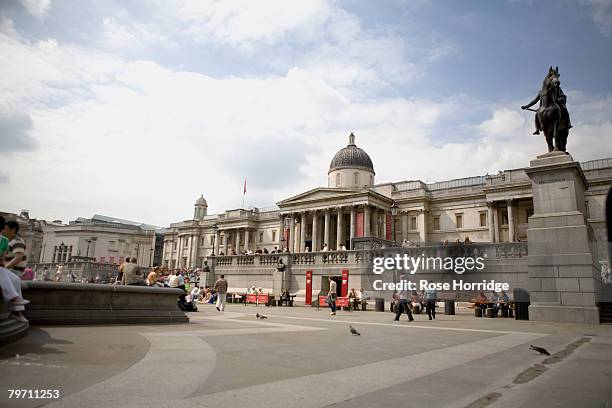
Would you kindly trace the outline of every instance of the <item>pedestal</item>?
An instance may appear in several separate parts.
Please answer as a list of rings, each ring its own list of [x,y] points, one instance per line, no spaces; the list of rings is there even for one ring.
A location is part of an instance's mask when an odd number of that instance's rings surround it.
[[[561,152],[550,152],[532,160],[526,172],[532,181],[534,213],[529,219],[528,236],[528,266],[530,301],[529,314],[531,320],[556,321],[595,324],[599,324],[599,311],[597,306],[602,285],[593,232],[585,217],[585,206],[584,193],[588,186],[580,165],[568,154]]]

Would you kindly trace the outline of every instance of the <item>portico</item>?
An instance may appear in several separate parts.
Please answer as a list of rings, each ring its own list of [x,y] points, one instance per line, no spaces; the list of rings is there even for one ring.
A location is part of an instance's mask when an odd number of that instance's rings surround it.
[[[278,203],[286,234],[288,235],[289,249],[294,252],[317,251],[323,250],[325,244],[331,251],[343,245],[348,249],[353,238],[372,236],[383,239],[390,239],[387,233],[385,221],[393,201],[389,198],[370,190],[358,191],[346,189],[324,188],[318,188]]]

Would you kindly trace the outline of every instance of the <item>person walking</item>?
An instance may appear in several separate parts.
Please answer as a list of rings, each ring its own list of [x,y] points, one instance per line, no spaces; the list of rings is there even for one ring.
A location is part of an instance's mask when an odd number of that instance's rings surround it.
[[[405,312],[408,317],[408,321],[412,322],[414,320],[413,316],[409,307],[409,295],[408,291],[405,286],[397,295],[398,302],[395,304],[396,308],[395,313],[395,317],[394,321],[398,321],[402,313]],[[400,275],[400,282],[403,282],[405,279],[405,275]]]
[[[214,289],[217,294],[216,309],[219,311],[224,311],[225,307],[226,297],[228,286],[228,282],[225,280],[224,275],[221,275],[219,279],[215,282]]]
[[[337,291],[337,283],[331,278],[333,277],[329,277],[330,287],[327,297],[327,301],[329,308],[330,306],[331,311],[330,315],[336,315],[336,311]]]
[[[426,302],[426,311],[428,315],[429,320],[435,319],[435,310],[437,298],[437,291],[434,289],[427,289],[424,294],[424,298]]]

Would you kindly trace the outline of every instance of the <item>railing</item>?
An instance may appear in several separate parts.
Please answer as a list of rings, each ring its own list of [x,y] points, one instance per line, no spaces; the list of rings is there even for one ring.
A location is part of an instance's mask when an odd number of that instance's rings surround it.
[[[604,159],[600,159],[588,161],[580,163],[582,170],[585,171],[612,167],[612,158],[606,158]]]
[[[303,266],[309,265],[322,267],[340,264],[364,264],[371,263],[374,258],[389,257],[399,254],[414,257],[482,257],[489,260],[519,259],[528,257],[528,247],[527,242],[518,242],[516,243],[476,243],[444,246],[438,245],[428,245],[417,247],[394,247],[341,251],[310,252],[300,253],[266,254],[261,254],[211,257],[214,261],[217,268],[272,266],[276,266],[281,259],[286,265]]]

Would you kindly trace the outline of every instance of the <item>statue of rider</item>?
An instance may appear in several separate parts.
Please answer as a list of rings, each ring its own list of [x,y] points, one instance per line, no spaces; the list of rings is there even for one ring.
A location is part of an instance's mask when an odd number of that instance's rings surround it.
[[[555,97],[555,102],[559,105],[561,112],[560,125],[560,129],[565,129],[569,130],[573,127],[570,120],[569,113],[566,106],[567,98],[560,86],[560,81],[559,84],[556,88]],[[541,93],[539,92],[534,99],[526,105],[520,107],[524,110],[529,108],[538,102],[541,98]],[[535,129],[534,135],[539,135],[542,129],[537,112],[535,115]],[[558,72],[558,66],[556,69],[557,77],[561,75]]]

